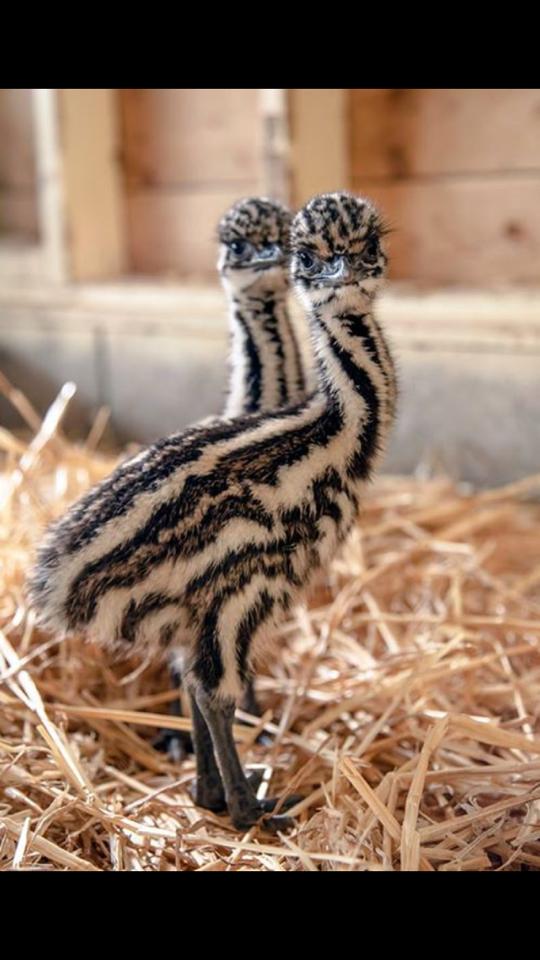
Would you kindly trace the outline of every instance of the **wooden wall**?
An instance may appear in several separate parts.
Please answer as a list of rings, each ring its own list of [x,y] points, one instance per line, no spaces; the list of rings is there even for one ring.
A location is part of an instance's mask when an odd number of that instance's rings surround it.
[[[31,90],[23,89],[0,89],[0,237],[7,236],[11,239],[29,241],[37,240],[38,226],[37,201],[33,139],[33,130],[31,96]]]
[[[259,106],[260,90],[252,89],[126,89],[118,91],[121,122],[122,163],[125,180],[128,244],[131,270],[139,273],[201,278],[215,277],[216,246],[213,242],[217,220],[231,202],[246,194],[260,191],[262,174],[261,128]]]
[[[298,209],[316,194],[349,188],[350,148],[350,130],[349,91],[345,89],[322,89],[296,88],[287,90],[287,116],[289,140],[289,192],[291,205]]]
[[[288,90],[291,202],[298,205],[315,191],[348,187],[375,198],[396,230],[390,238],[393,280],[409,280],[418,287],[536,285],[540,283],[540,90],[377,89],[321,90]],[[190,280],[215,280],[215,227],[220,215],[237,197],[266,189],[261,89],[126,89],[122,90],[58,90],[67,230],[71,255],[69,270],[73,279],[103,279],[128,273]],[[39,235],[31,90],[5,89],[0,90],[0,240],[36,241]],[[103,243],[104,223],[111,220],[110,243]],[[69,131],[83,131],[73,139]]]
[[[540,280],[540,90],[456,89],[350,89],[349,108],[352,188],[377,200],[396,230],[391,240],[392,277],[428,284],[491,286],[501,284],[538,284]]]

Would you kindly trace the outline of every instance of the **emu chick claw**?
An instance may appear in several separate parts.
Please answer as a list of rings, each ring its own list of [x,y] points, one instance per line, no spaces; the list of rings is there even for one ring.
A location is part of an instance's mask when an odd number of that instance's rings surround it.
[[[258,825],[263,829],[273,833],[292,829],[296,825],[294,819],[280,813],[273,816],[269,816],[279,803],[280,797],[258,800],[252,809],[236,817],[231,817],[234,826],[238,829],[248,829],[252,826]],[[280,809],[286,810],[296,805],[303,797],[299,795],[291,795],[285,799]]]

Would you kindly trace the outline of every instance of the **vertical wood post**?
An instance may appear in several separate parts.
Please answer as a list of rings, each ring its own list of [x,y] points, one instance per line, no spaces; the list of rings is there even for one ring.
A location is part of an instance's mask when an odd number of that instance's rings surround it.
[[[349,188],[350,183],[349,162],[348,95],[347,89],[289,89],[289,107],[291,142],[291,173],[292,201],[297,207],[317,193]]]
[[[119,138],[117,110],[117,91],[112,89],[63,89],[58,91],[59,103],[60,138],[64,170],[65,212],[71,277],[76,280],[91,280],[115,278],[125,272],[127,267],[122,180],[119,162]]]
[[[57,90],[51,89],[33,89],[32,96],[34,136],[36,164],[39,237],[43,275],[42,279],[53,285],[60,285],[66,282],[68,273],[67,262],[63,176],[58,116]]]
[[[289,167],[289,142],[287,124],[287,98],[285,89],[260,89],[260,106],[261,110],[263,146],[262,151],[262,167],[263,193],[272,198],[288,204],[290,198]]]

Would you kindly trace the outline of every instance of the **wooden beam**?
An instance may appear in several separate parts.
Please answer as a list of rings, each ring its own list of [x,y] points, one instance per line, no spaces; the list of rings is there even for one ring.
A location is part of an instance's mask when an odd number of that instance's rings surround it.
[[[275,134],[280,132],[275,126],[266,132],[272,135],[270,144],[265,138],[262,105],[271,108],[272,120],[279,119],[279,96],[261,105],[262,90],[255,89],[125,89],[118,91],[121,123],[130,263],[134,272],[190,278],[215,277],[217,247],[215,239],[217,222],[232,202],[242,197],[280,190]]]
[[[289,116],[291,143],[290,153],[292,198],[294,205],[299,206],[318,193],[348,188],[350,180],[349,167],[348,122],[348,91],[344,89],[289,89]]]
[[[63,206],[62,169],[57,110],[57,91],[50,89],[32,89],[30,102],[32,147],[35,159],[36,204],[37,218],[37,239],[28,238],[27,243],[13,242],[8,235],[3,241],[0,251],[0,280],[3,286],[10,285],[28,288],[36,286],[47,287],[58,287],[66,282],[67,276]]]
[[[0,238],[27,243],[35,243],[37,239],[38,224],[37,209],[37,190],[34,143],[32,119],[32,91],[28,89],[0,89]]]
[[[125,272],[127,266],[121,174],[119,164],[116,91],[112,89],[60,89],[58,93],[61,149],[65,198],[65,223],[70,275],[73,280],[91,280],[113,278]]]
[[[260,106],[262,129],[262,178],[263,193],[267,196],[285,203],[289,203],[290,195],[289,170],[288,166],[289,154],[289,145],[287,119],[287,101],[286,90],[281,88],[260,90]]]
[[[75,90],[33,89],[31,102],[37,190],[38,238],[33,244],[22,245],[5,242],[0,250],[0,276],[2,282],[60,287],[72,280],[103,280],[115,278],[125,272],[127,261],[125,249],[122,185],[118,164],[116,117],[116,90]]]
[[[452,285],[476,287],[538,284],[540,253],[540,89],[350,89],[349,94],[351,117],[351,166],[353,190],[374,199],[395,231],[388,239],[391,279],[404,279],[435,287]]]
[[[351,161],[353,177],[370,181],[384,181],[408,178],[453,176],[484,178],[497,174],[509,175],[529,174],[540,171],[540,89],[429,89],[349,89],[351,125]]]
[[[400,180],[377,182],[364,178],[353,178],[355,192],[371,198],[379,207],[393,231],[388,238],[391,279],[412,281],[425,287],[463,286],[480,289],[510,284],[515,285],[537,285],[540,274],[540,174],[530,173],[513,178],[497,175],[481,178],[449,178]]]
[[[55,285],[64,283],[67,278],[67,267],[63,210],[64,198],[62,179],[62,161],[59,134],[57,102],[57,91],[53,89],[33,89],[33,112],[38,192],[38,212],[40,245],[45,281]]]

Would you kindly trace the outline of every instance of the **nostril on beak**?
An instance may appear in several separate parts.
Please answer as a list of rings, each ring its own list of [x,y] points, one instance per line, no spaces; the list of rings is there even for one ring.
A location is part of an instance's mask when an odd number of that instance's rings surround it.
[[[281,247],[277,244],[269,244],[258,251],[257,258],[259,261],[272,262],[279,260],[282,254]]]
[[[328,278],[333,281],[341,281],[349,279],[352,277],[352,271],[348,259],[344,256],[336,256],[331,260],[327,273]]]

